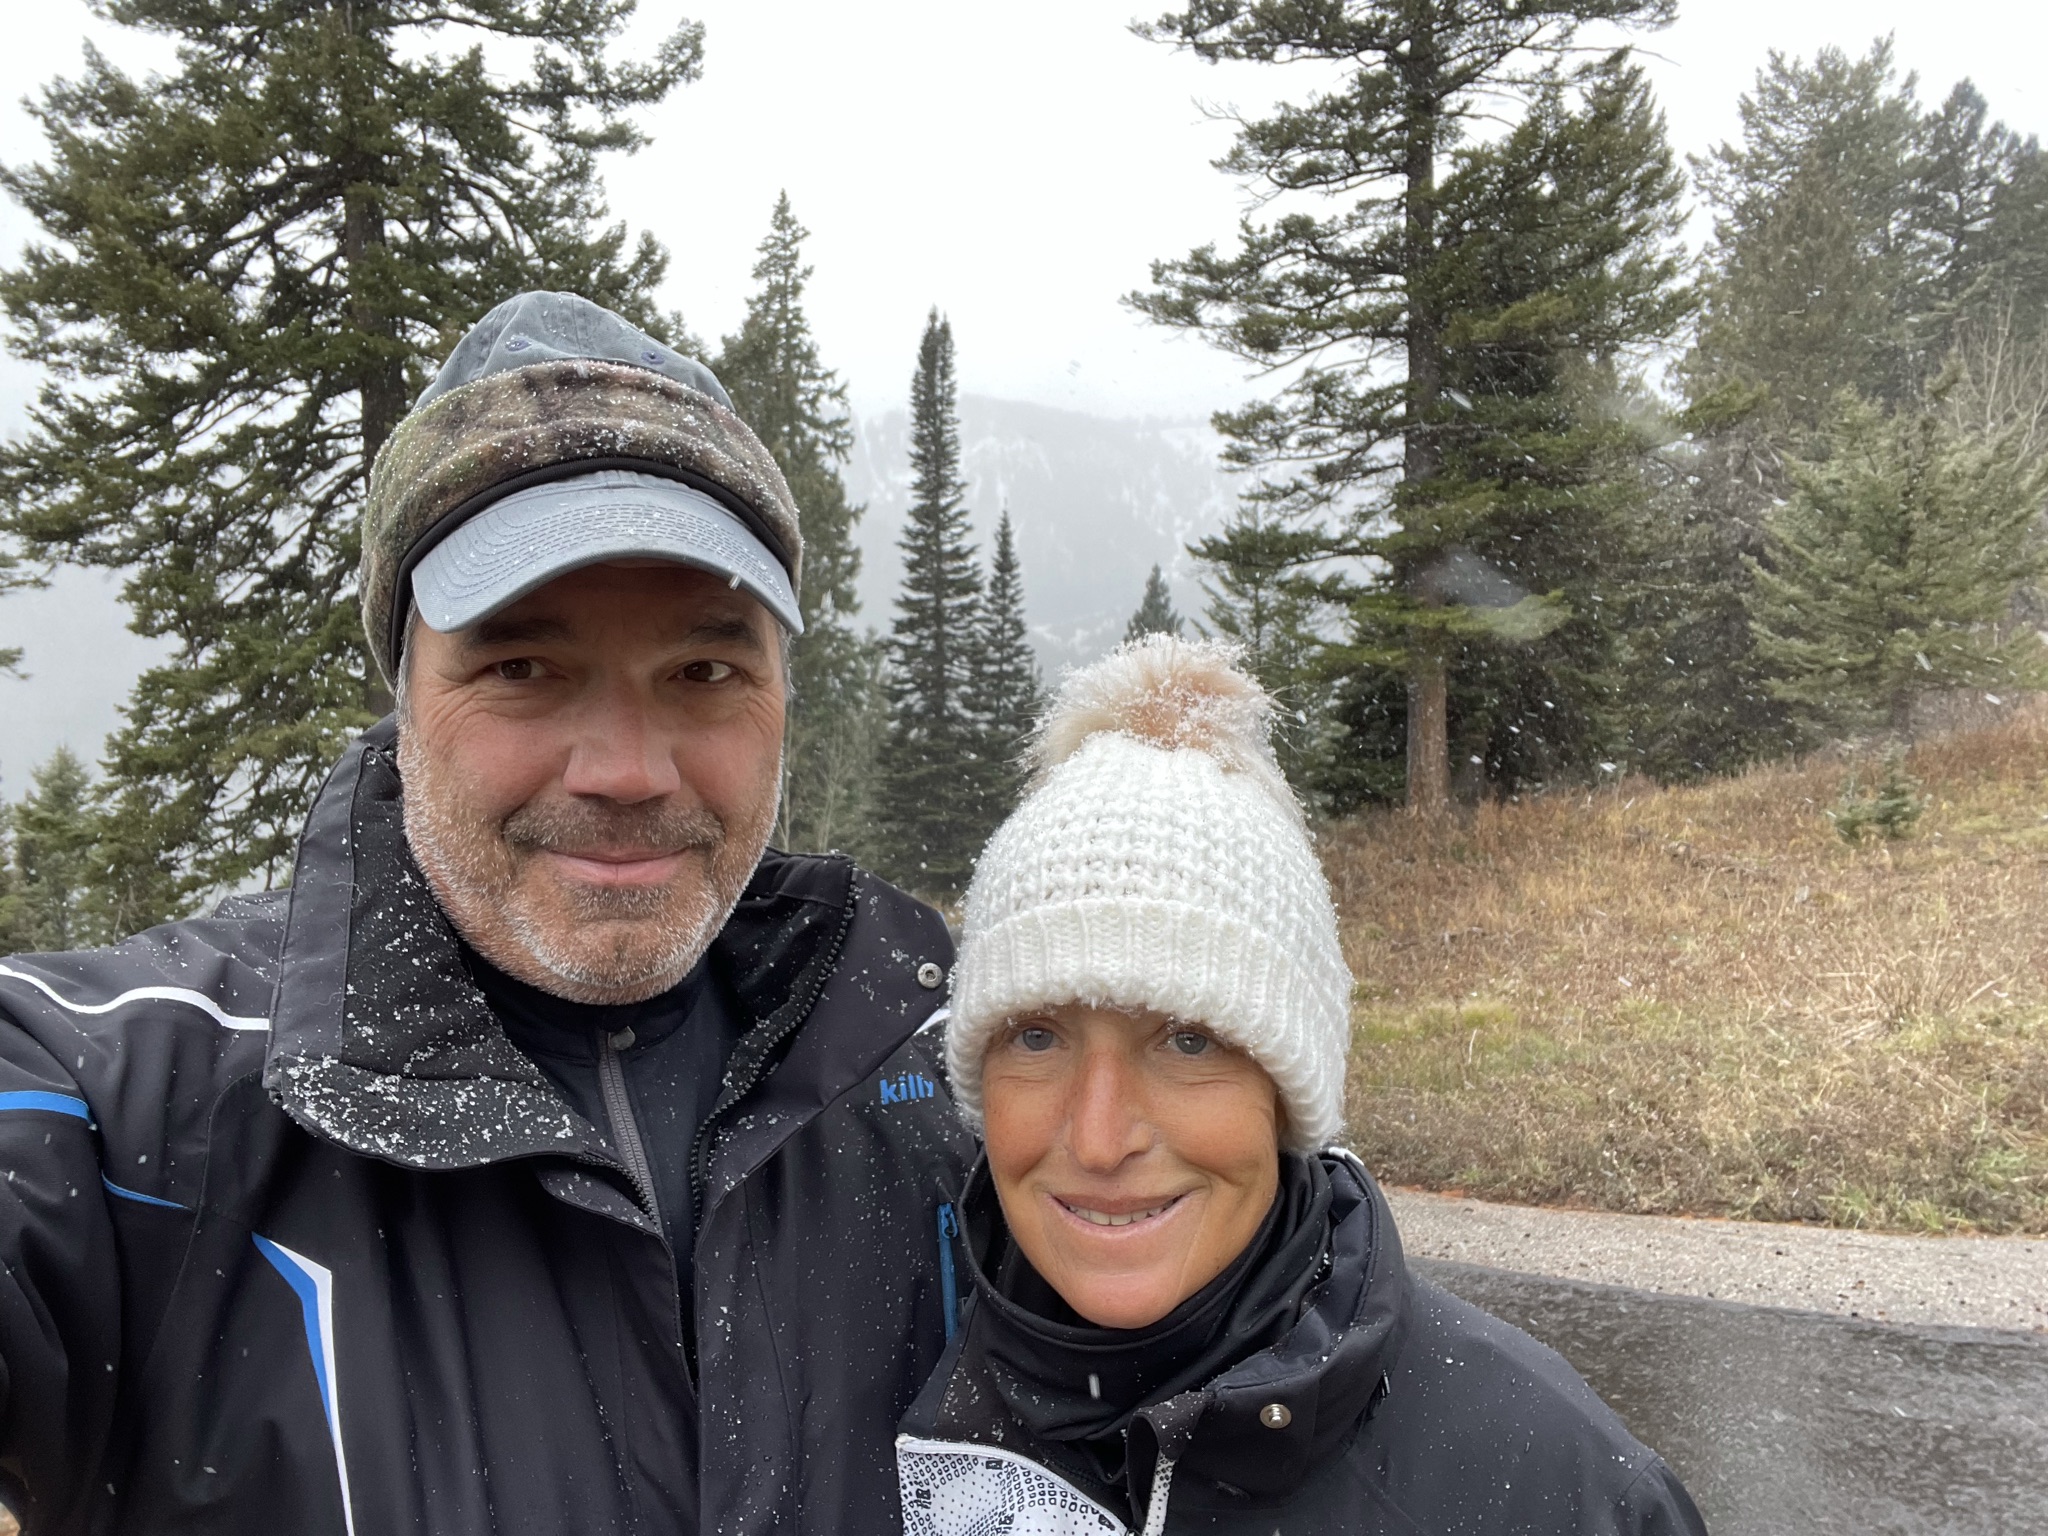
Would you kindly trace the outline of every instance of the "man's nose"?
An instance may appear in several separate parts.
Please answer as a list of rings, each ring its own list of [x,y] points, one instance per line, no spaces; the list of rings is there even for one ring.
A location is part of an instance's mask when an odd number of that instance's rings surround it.
[[[1112,1172],[1129,1157],[1147,1150],[1153,1138],[1143,1108],[1138,1077],[1120,1050],[1089,1049],[1078,1065],[1069,1131],[1071,1153],[1079,1167],[1098,1174]]]
[[[600,797],[629,805],[677,793],[683,786],[668,734],[655,720],[650,701],[640,698],[631,687],[611,685],[592,696],[580,712],[574,741],[562,787],[572,795]]]

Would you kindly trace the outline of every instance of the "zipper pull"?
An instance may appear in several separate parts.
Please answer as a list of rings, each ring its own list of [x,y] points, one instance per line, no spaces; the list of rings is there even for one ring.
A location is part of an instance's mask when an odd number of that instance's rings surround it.
[[[958,1297],[954,1253],[954,1241],[959,1235],[959,1225],[953,1203],[940,1204],[937,1211],[938,1249],[942,1298],[942,1308],[946,1342],[951,1343],[958,1329]]]
[[[601,1093],[615,1149],[646,1211],[659,1225],[661,1218],[655,1191],[652,1169],[632,1108],[620,1052],[633,1043],[633,1032],[630,1027],[611,1033],[600,1032],[599,1073]]]

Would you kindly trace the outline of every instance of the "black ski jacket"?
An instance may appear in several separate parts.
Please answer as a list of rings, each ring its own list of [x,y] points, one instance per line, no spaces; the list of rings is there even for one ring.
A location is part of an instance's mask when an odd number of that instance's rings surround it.
[[[30,1535],[193,1532],[214,1536],[545,1536],[715,1532],[894,1536],[901,1528],[890,1436],[944,1346],[940,1234],[973,1148],[950,1108],[935,1029],[951,944],[937,914],[842,860],[768,855],[713,951],[750,1019],[692,1159],[699,1224],[692,1297],[678,1295],[675,1259],[633,1176],[635,1148],[576,1114],[506,1036],[461,967],[456,939],[405,847],[389,721],[348,751],[311,812],[289,896],[231,900],[215,917],[163,926],[109,950],[0,961],[0,1488]]]
[[[1326,1273],[1307,1293],[1292,1332],[1195,1389],[1141,1410],[1126,1432],[1125,1481],[1112,1487],[1078,1448],[1035,1439],[1002,1399],[988,1365],[974,1301],[935,1374],[906,1417],[897,1448],[908,1536],[1015,1528],[1049,1536],[1118,1536],[1141,1528],[1148,1536],[1567,1536],[1705,1536],[1699,1513],[1667,1464],[1635,1440],[1561,1356],[1408,1271],[1384,1196],[1355,1160],[1333,1153],[1323,1159],[1333,1188]],[[988,1280],[971,1254],[977,1292]]]

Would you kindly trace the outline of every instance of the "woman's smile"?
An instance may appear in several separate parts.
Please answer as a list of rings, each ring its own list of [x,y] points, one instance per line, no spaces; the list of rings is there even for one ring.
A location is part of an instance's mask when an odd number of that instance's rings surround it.
[[[1142,1228],[1147,1233],[1156,1232],[1163,1218],[1180,1210],[1187,1195],[1183,1194],[1137,1202],[1135,1206],[1129,1201],[1120,1202],[1098,1197],[1075,1199],[1054,1195],[1046,1197],[1063,1212],[1100,1233],[1111,1231],[1124,1232]]]

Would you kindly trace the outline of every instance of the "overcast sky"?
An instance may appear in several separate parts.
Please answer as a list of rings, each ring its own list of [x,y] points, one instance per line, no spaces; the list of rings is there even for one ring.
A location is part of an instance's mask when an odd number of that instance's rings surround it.
[[[902,404],[924,314],[935,303],[951,313],[965,389],[1110,415],[1199,417],[1257,391],[1237,366],[1194,341],[1143,326],[1118,301],[1146,281],[1148,262],[1232,233],[1243,194],[1208,164],[1228,146],[1228,128],[1205,118],[1197,100],[1254,108],[1302,84],[1282,69],[1215,69],[1130,36],[1131,0],[1048,0],[998,7],[975,0],[644,0],[636,38],[651,41],[687,14],[707,24],[706,74],[646,119],[653,147],[607,170],[614,212],[660,238],[674,254],[666,301],[711,341],[738,323],[756,246],[779,188],[813,233],[811,313],[827,362],[850,381],[855,408],[870,413]],[[1887,31],[1933,101],[1968,74],[2010,124],[2048,139],[2048,4],[2026,0],[1685,0],[1685,18],[1645,42],[1678,148],[1695,153],[1736,132],[1735,103],[1772,46],[1802,55],[1831,42],[1859,52]],[[106,578],[73,574],[51,592],[0,600],[0,645],[29,644],[33,682],[0,681],[0,794],[19,794],[24,770],[64,739],[93,757],[150,645],[122,631]],[[54,75],[76,72],[87,36],[134,69],[170,62],[163,42],[118,34],[92,19],[83,0],[14,0],[0,62],[0,160],[18,164],[42,153],[39,131],[17,103]],[[0,357],[0,431],[16,430],[33,378]],[[20,213],[0,199],[0,261],[10,261],[27,231]]]
[[[654,145],[607,174],[615,212],[661,238],[675,255],[667,298],[708,339],[737,323],[752,258],[778,188],[787,188],[812,236],[812,314],[828,362],[842,371],[864,410],[902,401],[925,309],[937,302],[953,317],[966,389],[1115,414],[1203,414],[1248,392],[1239,369],[1191,340],[1150,330],[1117,303],[1146,280],[1148,262],[1231,232],[1242,194],[1208,164],[1228,144],[1228,128],[1204,119],[1196,99],[1255,106],[1286,85],[1283,69],[1215,69],[1129,35],[1132,0],[1046,0],[999,7],[970,0],[683,0],[644,0],[637,35],[651,38],[687,14],[707,25],[706,73],[646,120]],[[2034,0],[1691,0],[1680,23],[1646,42],[1677,145],[1695,152],[1735,131],[1735,102],[1772,46],[1803,54],[1831,42],[1858,50],[1886,31],[1933,99],[1970,74],[2014,126],[2048,135],[2048,7]],[[14,104],[53,74],[75,70],[88,29],[107,37],[79,0],[44,0],[13,8],[0,76],[0,157],[15,163],[40,149],[34,126]],[[19,243],[23,221],[10,207],[0,218],[0,252]],[[119,59],[164,57],[117,36],[105,44]]]

